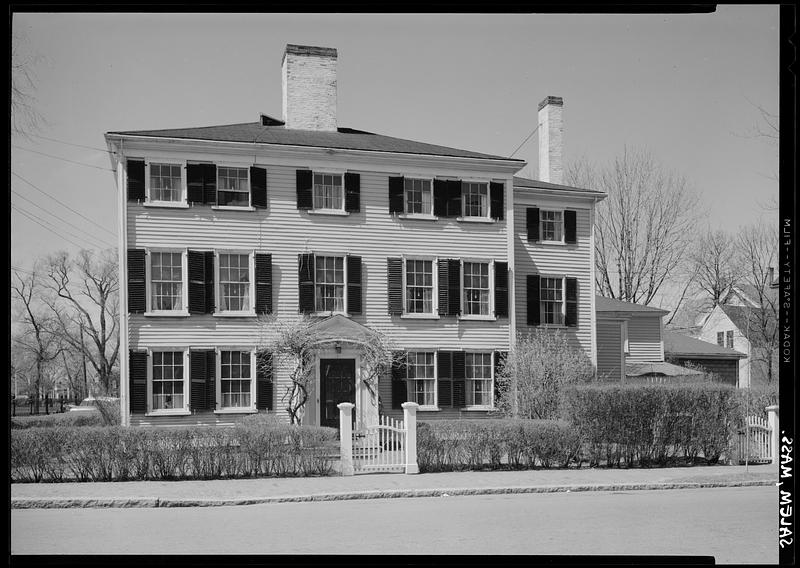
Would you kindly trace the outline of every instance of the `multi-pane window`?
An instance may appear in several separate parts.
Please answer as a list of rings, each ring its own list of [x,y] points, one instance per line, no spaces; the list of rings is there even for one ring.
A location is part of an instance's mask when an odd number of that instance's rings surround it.
[[[541,221],[542,241],[562,241],[563,237],[563,212],[561,211],[541,210]]]
[[[409,214],[432,214],[432,203],[431,180],[419,179],[405,178],[404,182],[405,192],[405,212]]]
[[[219,298],[222,311],[245,311],[250,309],[250,271],[249,254],[221,254],[219,256]]]
[[[725,345],[724,341],[725,337],[725,336],[724,332],[717,332],[717,343],[719,346],[724,347]]]
[[[184,407],[184,353],[180,351],[153,351],[152,356],[152,410],[180,409]]]
[[[218,171],[217,205],[224,206],[241,206],[245,207],[249,206],[249,185],[248,168],[243,168],[225,167],[219,166]]]
[[[492,368],[491,353],[466,353],[465,362],[465,369],[467,382],[466,395],[466,402],[468,406],[491,406],[493,397],[492,390]]]
[[[337,174],[328,174],[314,173],[313,178],[313,205],[314,209],[343,209],[343,195],[342,176]]]
[[[564,324],[563,303],[563,283],[562,278],[554,278],[541,277],[540,300],[542,319],[543,324]]]
[[[344,279],[344,257],[322,256],[315,256],[315,310],[321,312],[344,312],[344,294],[345,290]]]
[[[486,183],[462,182],[463,217],[486,217],[488,213],[488,187]]]
[[[433,313],[433,298],[434,294],[433,281],[433,260],[412,260],[410,259],[406,261],[406,311],[409,313],[424,313],[429,314]]]
[[[734,344],[733,343],[733,330],[730,330],[726,332],[726,347],[731,348],[733,348]]]
[[[421,406],[435,406],[435,377],[434,352],[408,352],[407,357],[407,377],[411,384],[411,389],[414,403],[415,402]]]
[[[251,353],[244,351],[220,351],[220,378],[221,408],[239,408],[251,406],[251,386],[252,376]]]
[[[151,264],[151,310],[179,310],[183,309],[182,292],[183,287],[182,264],[182,252],[150,252]]]
[[[489,267],[489,263],[471,262],[463,262],[464,286],[464,311],[465,315],[490,315],[490,300]]]
[[[181,200],[181,166],[176,164],[154,163],[149,164],[150,172],[150,201],[163,201],[176,202]]]

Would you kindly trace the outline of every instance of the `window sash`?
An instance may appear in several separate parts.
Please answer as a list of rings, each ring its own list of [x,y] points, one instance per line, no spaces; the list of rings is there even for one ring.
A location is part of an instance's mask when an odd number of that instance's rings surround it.
[[[564,323],[564,316],[563,309],[564,305],[563,282],[563,278],[552,278],[542,277],[540,282],[540,304],[542,316],[542,323],[560,325]]]
[[[218,175],[217,198],[217,205],[222,206],[235,206],[246,207],[250,205],[250,195],[249,172],[248,168],[238,168],[221,166],[217,168]]]
[[[432,314],[434,309],[433,304],[434,291],[433,278],[433,260],[425,260],[407,259],[405,265],[406,270],[405,274],[406,280],[406,313],[423,313]]]
[[[724,332],[717,332],[717,344],[720,346],[724,347]]]
[[[220,305],[222,311],[247,311],[251,309],[250,302],[250,258],[249,254],[221,253],[219,257],[219,287]]]
[[[732,330],[730,330],[726,332],[726,347],[731,348],[733,348],[733,335],[734,335]]]
[[[563,241],[564,228],[563,211],[540,210],[540,214],[542,237],[542,241]]]
[[[344,297],[345,293],[344,274],[344,256],[315,256],[315,310],[319,312],[344,312]]]
[[[411,388],[415,402],[421,406],[433,406],[436,404],[435,397],[435,357],[433,352],[408,352],[406,364],[408,380],[412,383]]]
[[[475,182],[462,182],[462,191],[463,213],[463,217],[487,217],[488,213],[488,184]]]
[[[490,293],[489,270],[489,263],[471,262],[463,262],[464,311],[465,315],[490,315]]]
[[[183,254],[178,252],[150,252],[151,310],[170,311],[183,309],[182,295],[183,287]]]
[[[431,180],[422,179],[404,178],[405,212],[408,214],[432,214],[432,199]]]
[[[251,353],[246,351],[220,351],[220,408],[248,408],[252,406],[252,391],[253,367],[251,363]]]
[[[466,402],[468,406],[492,406],[493,397],[492,380],[492,353],[465,353],[465,374],[467,382]]]
[[[152,356],[152,387],[151,406],[152,410],[180,409],[184,407],[184,353],[180,351],[153,351]]]
[[[150,201],[178,202],[182,200],[182,185],[181,166],[178,164],[162,163],[149,163]]]
[[[313,176],[313,209],[343,209],[344,196],[342,180],[342,175],[338,174],[323,174],[315,173]]]

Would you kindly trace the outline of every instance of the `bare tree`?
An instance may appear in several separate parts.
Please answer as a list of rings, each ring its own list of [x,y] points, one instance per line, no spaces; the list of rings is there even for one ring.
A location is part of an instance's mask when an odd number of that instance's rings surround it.
[[[114,392],[116,386],[112,380],[119,353],[118,276],[116,256],[114,250],[106,250],[99,253],[82,249],[74,259],[64,252],[53,255],[47,260],[48,286],[55,296],[46,300],[58,325],[61,339],[73,349],[80,353],[92,367],[100,387],[104,393]]]
[[[43,119],[36,107],[36,98],[34,94],[36,88],[33,68],[41,57],[28,53],[26,45],[26,39],[16,28],[12,34],[11,73],[11,128],[13,133],[27,137],[39,130]]]
[[[14,271],[14,282],[11,287],[14,297],[21,307],[21,314],[19,320],[23,326],[22,332],[15,340],[18,346],[31,357],[33,372],[33,390],[36,397],[36,412],[39,412],[39,397],[43,395],[49,385],[45,384],[47,378],[46,365],[58,357],[62,349],[56,329],[56,322],[52,315],[40,308],[37,301],[42,288],[38,271],[35,267],[32,272],[23,277],[19,272]]]
[[[693,238],[694,229],[701,214],[698,198],[691,190],[685,178],[662,167],[647,151],[630,151],[626,150],[607,167],[597,168],[585,162],[570,165],[566,172],[567,183],[604,191],[609,196],[597,205],[595,226],[596,288],[603,296],[646,305],[652,301],[663,284],[685,260],[685,252]]]
[[[736,259],[737,249],[734,237],[722,230],[713,231],[709,229],[697,240],[690,254],[690,261],[696,273],[695,284],[703,292],[705,304],[701,307],[711,309],[722,301],[741,277],[741,271]]]

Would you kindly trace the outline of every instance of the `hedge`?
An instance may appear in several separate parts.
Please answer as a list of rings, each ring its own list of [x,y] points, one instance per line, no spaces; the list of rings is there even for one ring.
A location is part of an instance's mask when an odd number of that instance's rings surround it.
[[[210,479],[249,477],[331,475],[338,453],[335,429],[310,426],[275,425],[256,421],[244,421],[232,428],[200,427],[185,427],[165,429],[126,428],[117,426],[103,427],[35,427],[11,431],[11,482],[98,481]]]
[[[734,387],[710,383],[668,385],[597,385],[572,387],[566,393],[565,411],[584,441],[584,456],[592,466],[603,465],[611,467],[665,465],[679,458],[694,461],[701,455],[707,463],[717,463],[723,455],[729,455],[737,430],[742,424],[744,409],[740,393]]]
[[[421,472],[485,469],[529,469],[537,467],[566,467],[578,454],[580,447],[580,439],[576,430],[567,422],[542,420],[487,419],[483,420],[441,420],[417,423],[417,460]]]

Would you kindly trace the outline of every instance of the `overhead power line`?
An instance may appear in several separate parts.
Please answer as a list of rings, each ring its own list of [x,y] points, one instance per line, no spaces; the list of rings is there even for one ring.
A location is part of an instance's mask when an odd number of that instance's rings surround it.
[[[102,149],[90,146],[68,142],[35,134],[30,135],[38,138],[63,144],[77,147],[95,150],[107,153],[113,153],[107,149]]]
[[[12,171],[11,173],[35,189],[54,200],[58,203],[97,227],[116,237],[116,233],[99,224],[75,210],[51,194],[43,190],[32,183],[15,172]]]
[[[41,226],[52,233],[69,242],[81,249],[85,248],[85,246],[77,243],[59,232],[51,228],[44,223],[37,220],[32,215],[27,213],[20,208],[12,204],[11,207],[15,210],[29,219],[35,223]]]
[[[21,147],[16,145],[12,145],[13,148],[38,154],[48,157],[83,166],[101,170],[106,171],[115,172],[110,168],[106,168],[93,165],[68,159],[38,151],[27,148]]]
[[[516,153],[530,138],[538,130],[539,126],[538,124],[537,126],[526,138],[511,154],[509,157],[512,158]]]

